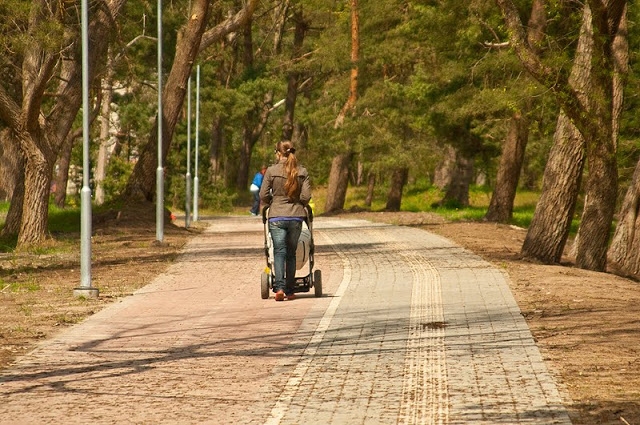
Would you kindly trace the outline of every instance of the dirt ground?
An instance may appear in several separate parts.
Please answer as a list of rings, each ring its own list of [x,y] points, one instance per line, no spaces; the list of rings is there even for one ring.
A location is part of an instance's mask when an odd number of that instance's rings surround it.
[[[510,277],[512,291],[551,371],[555,376],[574,424],[640,424],[640,287],[638,283],[609,274],[589,272],[572,267],[571,258],[565,258],[562,265],[542,265],[524,261],[518,256],[526,231],[512,226],[473,222],[449,223],[431,213],[356,213],[348,215],[395,224],[416,226],[449,238],[506,271]],[[155,208],[136,208],[95,219],[92,241],[92,285],[100,290],[98,299],[74,299],[72,289],[80,285],[79,254],[78,245],[65,240],[52,243],[51,253],[29,254],[0,254],[0,370],[7,367],[40,340],[54,336],[60,329],[70,326],[114,301],[129,294],[148,283],[167,268],[190,237],[200,232],[199,222],[184,230],[184,221],[165,226],[163,244],[156,243]],[[79,235],[71,235],[76,241]]]

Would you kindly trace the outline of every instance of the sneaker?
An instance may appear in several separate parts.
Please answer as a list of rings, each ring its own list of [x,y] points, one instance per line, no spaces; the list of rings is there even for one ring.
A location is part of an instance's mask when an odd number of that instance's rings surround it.
[[[275,296],[275,300],[278,301],[284,301],[285,296],[284,291],[280,290],[276,292]]]
[[[293,294],[290,294],[286,296],[288,300],[294,300],[296,297],[296,295],[292,293]]]

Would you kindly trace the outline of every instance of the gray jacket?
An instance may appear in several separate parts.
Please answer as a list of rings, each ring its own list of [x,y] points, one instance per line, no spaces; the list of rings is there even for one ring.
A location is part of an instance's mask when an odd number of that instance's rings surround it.
[[[281,161],[271,166],[266,170],[260,192],[260,199],[265,205],[269,205],[269,217],[306,217],[306,212],[304,208],[309,202],[311,198],[311,190],[309,176],[307,170],[302,166],[298,166],[298,177],[300,184],[299,202],[293,202],[289,200],[284,188],[286,181],[286,177],[284,171],[284,164],[287,159],[282,159]]]

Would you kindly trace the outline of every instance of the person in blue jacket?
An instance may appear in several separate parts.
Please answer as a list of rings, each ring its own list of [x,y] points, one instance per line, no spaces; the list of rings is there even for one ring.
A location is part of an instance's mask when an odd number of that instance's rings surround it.
[[[260,190],[265,172],[266,172],[267,168],[266,166],[263,166],[260,171],[256,173],[253,179],[252,183],[250,187],[250,191],[253,196],[253,204],[250,212],[252,216],[256,216],[259,214],[260,200]]]

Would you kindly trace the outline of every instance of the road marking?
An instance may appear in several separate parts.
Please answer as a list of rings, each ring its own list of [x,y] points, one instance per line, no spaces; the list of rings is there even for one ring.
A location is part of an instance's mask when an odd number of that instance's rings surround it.
[[[302,360],[298,363],[287,382],[284,388],[271,412],[270,416],[265,423],[265,425],[278,425],[287,412],[295,394],[298,390],[303,378],[307,372],[320,344],[326,333],[344,294],[346,291],[351,281],[351,270],[349,261],[346,255],[340,251],[336,251],[337,255],[341,258],[343,265],[343,278],[328,307],[319,323],[302,355]],[[330,240],[330,246],[337,246],[326,233],[325,237]]]
[[[414,277],[411,302],[410,325],[406,351],[402,400],[399,417],[399,423],[408,425],[419,424],[448,424],[448,399],[447,374],[444,339],[445,335],[444,330],[446,324],[444,319],[440,277],[436,269],[421,255],[415,252],[411,253],[404,249],[399,249],[410,267]]]

